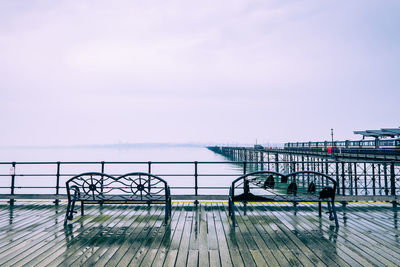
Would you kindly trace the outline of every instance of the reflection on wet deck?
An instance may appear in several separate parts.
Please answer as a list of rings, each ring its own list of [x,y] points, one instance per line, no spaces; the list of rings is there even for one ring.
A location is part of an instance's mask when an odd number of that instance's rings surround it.
[[[400,236],[398,217],[398,208],[392,208],[391,204],[350,204],[346,208],[338,207],[338,213],[340,226],[338,230],[326,216],[318,217],[317,204],[302,204],[295,210],[290,204],[280,203],[249,204],[245,207],[238,205],[237,227],[233,227],[227,213],[227,203],[200,203],[197,207],[190,203],[173,203],[173,217],[166,226],[164,222],[164,206],[132,205],[88,206],[83,217],[79,216],[65,228],[63,223],[66,204],[56,205],[43,202],[30,203],[18,202],[11,207],[3,201],[0,206],[0,266],[54,266],[58,265],[71,266],[209,266],[310,266],[317,265],[340,266],[397,266],[400,261]]]

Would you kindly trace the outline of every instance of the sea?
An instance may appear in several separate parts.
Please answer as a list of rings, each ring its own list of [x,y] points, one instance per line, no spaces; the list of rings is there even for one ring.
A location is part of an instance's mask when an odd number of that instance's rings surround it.
[[[209,150],[205,146],[193,145],[184,145],[145,144],[141,145],[119,145],[60,147],[36,147],[0,148],[0,194],[9,194],[13,176],[15,187],[14,194],[54,194],[57,181],[57,162],[60,161],[60,195],[65,193],[65,182],[74,175],[85,172],[101,172],[101,161],[105,162],[104,173],[117,176],[125,173],[139,171],[148,172],[150,163],[151,173],[159,176],[166,180],[170,186],[172,194],[194,194],[195,178],[195,161],[199,162],[197,168],[198,177],[199,195],[227,195],[232,180],[239,176],[244,171],[240,165],[229,163],[228,159]],[[12,162],[17,162],[14,169]]]

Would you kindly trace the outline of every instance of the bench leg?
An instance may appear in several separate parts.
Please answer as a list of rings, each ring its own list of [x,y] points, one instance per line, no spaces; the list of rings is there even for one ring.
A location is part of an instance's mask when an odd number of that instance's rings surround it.
[[[85,215],[84,214],[84,203],[85,202],[81,201],[81,216]]]
[[[327,201],[328,211],[327,213],[329,213],[329,220],[334,220],[333,211],[332,212],[331,202],[329,201]]]
[[[322,215],[322,205],[321,201],[318,201],[318,207],[319,211],[318,209],[319,215],[320,218]]]
[[[235,209],[234,204],[234,203],[232,200],[230,208],[230,215],[232,220],[232,224],[235,228],[236,223],[235,222],[235,214],[234,207]]]
[[[69,217],[70,209],[70,201],[68,201],[66,213],[64,221],[64,226],[66,224]]]
[[[73,218],[74,209],[75,205],[75,201],[73,200],[74,201],[69,201],[67,207],[66,215],[65,217],[64,224],[68,223],[67,222],[67,220],[72,220]]]
[[[171,199],[168,201],[167,201],[165,209],[165,223],[167,223],[169,218],[170,218],[172,214],[172,210]]]
[[[167,224],[169,217],[169,205],[170,204],[166,203],[165,210],[165,224]]]
[[[169,215],[171,218],[172,214],[172,201],[170,198],[169,203]]]
[[[329,218],[331,221],[334,220],[335,220],[335,224],[337,228],[339,226],[337,216],[335,207],[334,202],[335,201],[327,201],[328,208]]]
[[[335,222],[336,227],[339,227],[339,225],[337,217],[336,209],[334,203],[334,201],[332,201],[332,210]]]

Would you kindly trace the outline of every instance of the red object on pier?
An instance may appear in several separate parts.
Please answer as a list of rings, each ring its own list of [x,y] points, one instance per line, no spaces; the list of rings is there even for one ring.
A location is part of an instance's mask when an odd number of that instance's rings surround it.
[[[328,147],[327,150],[328,153],[332,153],[332,147]]]

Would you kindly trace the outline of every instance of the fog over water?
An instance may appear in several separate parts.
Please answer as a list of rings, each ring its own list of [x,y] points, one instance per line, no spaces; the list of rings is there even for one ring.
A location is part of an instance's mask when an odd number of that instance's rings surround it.
[[[336,140],[354,139],[353,130],[399,127],[400,70],[400,0],[375,0],[321,1],[315,0],[221,1],[131,0],[97,1],[36,0],[28,1],[2,0],[0,4],[0,146],[53,146],[131,143],[254,143],[257,138],[260,143],[330,140],[330,128],[334,129]]]
[[[61,147],[20,147],[0,148],[0,161],[6,162],[15,161],[220,161],[225,159],[221,156],[216,154],[208,150],[205,146],[185,145],[155,145],[123,145],[93,146]]]
[[[56,183],[57,161],[66,162],[98,162],[93,164],[61,164],[60,172],[61,174],[60,185],[64,186],[67,179],[76,174],[94,171],[101,172],[101,161],[106,161],[104,172],[113,175],[121,175],[125,173],[139,171],[148,172],[149,168],[148,161],[152,161],[151,172],[164,178],[171,187],[194,187],[194,163],[184,164],[173,164],[165,163],[159,164],[156,162],[223,162],[227,159],[201,146],[175,146],[171,145],[157,146],[120,146],[105,146],[58,148],[7,148],[0,149],[0,162],[50,162],[54,164],[17,164],[15,170],[17,187],[36,186],[43,187],[47,186],[54,187]],[[234,178],[239,176],[242,171],[241,167],[231,164],[198,164],[199,181],[198,186],[217,186],[228,187]],[[0,174],[5,175],[0,177],[0,188],[0,193],[10,193],[11,175],[14,171],[11,164],[0,164]],[[17,188],[15,193],[54,193],[56,189],[21,188]],[[199,190],[199,194],[227,194],[227,189],[211,190],[210,189]],[[193,194],[194,189],[177,189],[171,191],[175,194]],[[230,177],[200,176],[207,174],[234,174]],[[107,162],[143,162],[140,164],[107,164]],[[66,192],[61,188],[61,193]]]

